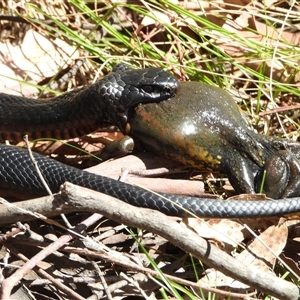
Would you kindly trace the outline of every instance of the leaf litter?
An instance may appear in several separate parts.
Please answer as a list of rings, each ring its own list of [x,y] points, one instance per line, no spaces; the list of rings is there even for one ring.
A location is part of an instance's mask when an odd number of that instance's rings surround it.
[[[299,272],[296,262],[298,251],[297,246],[285,248],[285,244],[298,243],[298,237],[289,240],[287,222],[278,219],[272,220],[262,220],[250,225],[260,237],[253,237],[238,220],[197,220],[184,220],[187,226],[228,253],[233,253],[237,260],[245,261],[263,271],[274,269],[274,274],[280,274],[279,267],[274,267],[280,253],[293,267],[299,279]],[[32,84],[41,83],[46,79],[55,76],[62,67],[71,65],[85,53],[60,38],[51,38],[41,33],[35,27],[31,27],[24,32],[24,37],[19,45],[13,45],[8,39],[0,44],[0,88],[1,92],[19,94],[26,96],[35,96],[40,93],[36,87],[20,83],[23,79]],[[279,49],[285,49],[287,42],[293,46],[299,46],[299,31],[281,31],[275,27],[254,17],[263,13],[260,1],[253,5],[251,1],[220,1],[208,2],[204,1],[203,5],[209,19],[245,40],[250,39],[274,47],[276,43]],[[88,254],[77,254],[75,250],[86,249],[82,240],[75,240],[48,256],[39,267],[49,271],[53,276],[64,284],[70,286],[82,297],[86,299],[92,294],[102,297],[107,291],[99,273],[92,264]],[[98,225],[89,227],[86,233],[96,241],[110,247],[113,257],[118,252],[118,259],[129,260],[140,266],[149,266],[148,256],[141,252],[137,242],[125,227],[103,218]],[[136,236],[146,247],[153,258],[163,271],[186,279],[195,280],[195,274],[191,261],[187,260],[185,253],[157,235],[136,231]],[[30,223],[30,228],[15,235],[9,242],[25,256],[30,257],[41,248],[45,248],[65,232],[53,226],[48,226],[43,223]],[[117,260],[113,263],[99,259],[97,262],[108,287],[117,287],[112,292],[116,295],[130,295],[139,293],[138,289],[124,281],[120,275],[125,271],[130,277],[134,274],[131,269],[118,266]],[[62,291],[53,287],[49,279],[43,279],[31,270],[13,294],[20,299],[29,299],[29,291],[39,294],[48,295],[54,299],[68,299]],[[209,269],[197,275],[203,278],[198,282],[211,287],[221,287],[232,292],[246,293],[253,290],[248,286],[228,277],[218,271]],[[298,59],[292,59],[288,69],[279,57],[274,60],[266,62],[265,75],[272,73],[273,78],[287,81],[291,76],[293,63],[298,63]],[[214,41],[225,53],[238,60],[250,51],[237,42],[233,42],[229,39],[220,38]],[[22,265],[22,261],[16,258],[16,253],[3,246],[1,250],[1,260],[5,263],[2,274],[3,277],[11,276],[16,268]],[[142,276],[139,280],[140,286],[151,297],[160,298],[156,292],[159,287],[156,283]],[[285,20],[281,18],[285,11],[277,5],[278,1],[267,1],[263,9],[275,9],[275,19],[285,26]],[[45,3],[52,14],[56,14],[58,9],[62,15],[69,8],[69,13],[73,13],[69,6],[62,1],[54,1],[50,5]],[[135,33],[155,27],[157,22],[146,16]],[[201,10],[195,1],[179,1],[178,5],[189,7],[191,12],[198,14]],[[173,16],[157,10],[154,17],[162,19],[164,23],[171,24]],[[260,67],[263,56],[254,61],[253,56],[246,64],[255,71]],[[189,22],[193,26],[199,25],[185,18],[177,25],[189,32]],[[70,216],[71,224],[77,224],[88,216],[82,214]],[[2,225],[2,233],[18,231],[18,227],[12,225],[8,227]],[[243,72],[234,69],[234,77],[244,76]],[[298,74],[292,79],[295,85],[299,84]],[[73,89],[77,84],[73,81],[68,87]],[[114,134],[107,133],[108,138],[115,139]],[[2,3],[2,8],[6,11],[8,6]],[[252,33],[251,29],[263,34]],[[68,154],[66,148],[61,153]],[[218,17],[216,12],[225,17]],[[75,141],[76,146],[82,144]],[[10,22],[11,27],[16,26]],[[230,68],[228,74],[232,75]],[[267,249],[266,244],[272,252]]]

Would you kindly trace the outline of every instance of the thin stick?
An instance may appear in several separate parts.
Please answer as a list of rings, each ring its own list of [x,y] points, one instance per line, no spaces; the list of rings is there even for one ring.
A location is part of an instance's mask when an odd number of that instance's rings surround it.
[[[38,164],[33,155],[29,144],[28,135],[25,135],[24,138],[25,143],[31,160],[41,181],[46,190],[49,195],[53,195],[51,190],[50,189],[41,172],[39,168]],[[68,228],[72,228],[73,227],[69,222],[65,215],[63,214],[60,215],[63,220],[65,224]]]

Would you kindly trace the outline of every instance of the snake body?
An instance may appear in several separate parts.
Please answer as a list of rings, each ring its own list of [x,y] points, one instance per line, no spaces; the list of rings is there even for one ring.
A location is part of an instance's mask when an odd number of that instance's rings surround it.
[[[178,86],[177,80],[173,77],[160,69],[154,69],[133,70],[121,67],[92,86],[76,90],[42,103],[37,100],[0,94],[0,133],[3,139],[15,138],[19,139],[22,134],[37,132],[41,135],[48,134],[63,137],[81,134],[96,129],[99,125],[108,124],[117,124],[121,130],[124,128],[129,110],[140,102],[144,103],[165,100],[171,97],[176,93]],[[233,218],[282,215],[300,211],[300,198],[295,198],[265,201],[215,200],[164,194],[160,196],[136,187],[105,177],[77,169],[37,154],[33,154],[42,174],[53,193],[58,192],[61,185],[66,181],[104,193],[136,206],[158,210],[169,215],[185,217],[192,213],[197,216],[204,217]],[[11,146],[0,144],[0,186],[32,193],[37,196],[47,195],[46,189],[42,185],[26,150]],[[77,129],[87,123],[82,129]],[[63,130],[58,130],[59,126]]]
[[[56,161],[34,153],[34,155],[40,170],[52,192],[58,192],[61,184],[66,181],[107,194],[135,206],[153,209],[157,210],[169,215],[184,217],[190,216],[189,211],[197,216],[202,217],[235,218],[281,215],[300,211],[300,198],[294,198],[269,201],[254,201],[214,200],[165,194],[157,195],[137,187],[112,179],[87,172],[68,166]],[[29,192],[30,191],[37,196],[47,195],[46,191],[38,177],[26,150],[15,147],[1,144],[0,147],[0,182],[3,187]],[[162,198],[165,197],[170,200]]]
[[[50,137],[60,139],[64,139],[76,137],[95,131],[99,126],[116,125],[122,130],[127,121],[127,115],[130,108],[135,106],[140,103],[157,102],[167,99],[175,95],[178,85],[177,79],[161,69],[155,68],[140,69],[136,70],[121,64],[115,67],[113,71],[97,82],[89,86],[80,88],[53,98],[39,100],[0,93],[0,140],[22,140],[24,134],[28,134],[31,138]]]

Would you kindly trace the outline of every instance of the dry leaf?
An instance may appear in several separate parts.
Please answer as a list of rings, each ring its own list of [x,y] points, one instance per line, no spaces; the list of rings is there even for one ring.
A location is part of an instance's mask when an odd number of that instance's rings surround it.
[[[283,254],[281,254],[281,258],[298,277],[300,277],[300,270],[298,264],[295,260],[290,258],[291,257],[288,257]]]
[[[234,292],[238,292],[243,293],[249,288],[249,286],[238,281],[232,278],[227,276],[220,272],[215,270],[216,269],[208,269],[206,274],[203,278],[198,281],[199,284],[214,288],[218,287],[222,287],[222,290],[227,290],[234,289]],[[225,299],[223,298],[218,298],[221,299]],[[227,287],[226,289],[223,287]]]
[[[194,229],[200,236],[206,239],[213,240],[217,241],[223,245],[223,250],[227,249],[227,252],[231,252],[233,248],[237,247],[240,242],[244,240],[244,236],[242,230],[245,228],[240,224],[238,222],[227,219],[213,219],[206,221],[200,219],[192,218],[188,218],[187,221],[187,226]]]
[[[279,226],[271,226],[267,229],[247,247],[247,249],[237,256],[237,259],[249,264],[254,265],[261,269],[263,271],[267,271],[272,267],[276,260],[276,256],[280,255],[286,244],[288,233],[288,227],[284,224]],[[272,249],[273,254],[266,248],[264,244],[265,244],[271,249]]]
[[[169,18],[167,14],[164,13],[154,9],[152,9],[151,13],[158,21],[159,19],[161,23],[171,24],[170,18]],[[142,19],[141,25],[146,27],[147,26],[154,25],[156,22],[152,17],[146,16]]]
[[[222,26],[224,28],[232,32],[237,34],[243,38],[248,39],[261,44],[261,47],[275,47],[275,44],[279,49],[286,49],[288,43],[295,46],[300,45],[300,32],[291,32],[285,31],[281,32],[281,30],[256,20],[253,16],[257,13],[257,9],[250,7],[246,7],[244,11],[239,11],[239,17],[233,20],[228,19]],[[262,56],[259,56],[256,61],[252,56],[250,61],[245,60],[245,64],[256,71],[263,62],[265,65],[264,74],[268,76],[272,75],[272,78],[282,81],[287,80],[293,71],[292,67],[288,68],[283,65],[281,61],[281,57],[276,56],[272,59],[267,59]],[[244,55],[249,51],[243,44],[236,40],[232,40],[229,36],[228,38],[221,38],[215,41],[228,55],[239,58]],[[296,68],[298,65],[298,61],[295,57],[294,62]],[[293,61],[293,57],[291,52],[291,58],[290,65]],[[256,33],[249,30],[249,28],[253,29]],[[299,81],[300,78],[296,78],[295,82]]]
[[[35,84],[48,77],[55,75],[59,69],[71,63],[74,59],[79,57],[79,52],[73,47],[61,40],[57,39],[53,41],[32,30],[28,30],[24,38],[23,43],[19,46],[13,46],[9,43],[0,43],[0,71],[0,88],[1,92],[11,93],[19,95],[20,94],[30,96],[39,91],[35,88],[18,82],[15,80],[27,81]]]
[[[266,230],[248,246],[246,250],[239,254],[236,258],[244,263],[252,266],[256,266],[261,271],[265,272],[272,268],[277,256],[279,256],[285,246],[287,238],[288,232],[287,226],[282,225],[280,226],[271,226]],[[211,287],[216,287],[225,286],[231,289],[247,289],[248,286],[240,282],[229,277],[218,271],[210,270],[210,273],[200,280],[200,283],[208,285]],[[261,242],[261,240],[265,244],[272,249],[272,254]]]

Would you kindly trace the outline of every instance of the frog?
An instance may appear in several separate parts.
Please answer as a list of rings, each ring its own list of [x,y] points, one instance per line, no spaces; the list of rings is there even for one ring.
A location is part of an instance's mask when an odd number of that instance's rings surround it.
[[[180,87],[175,97],[166,101],[139,105],[130,115],[126,129],[126,133],[143,146],[143,148],[172,160],[192,167],[196,169],[203,166],[208,170],[216,170],[227,176],[231,184],[237,193],[246,193],[253,194],[259,191],[264,171],[267,175],[262,191],[272,198],[295,197],[300,195],[300,143],[281,138],[257,133],[249,124],[241,110],[229,93],[218,87],[204,83],[189,81],[191,82],[181,82]]]

